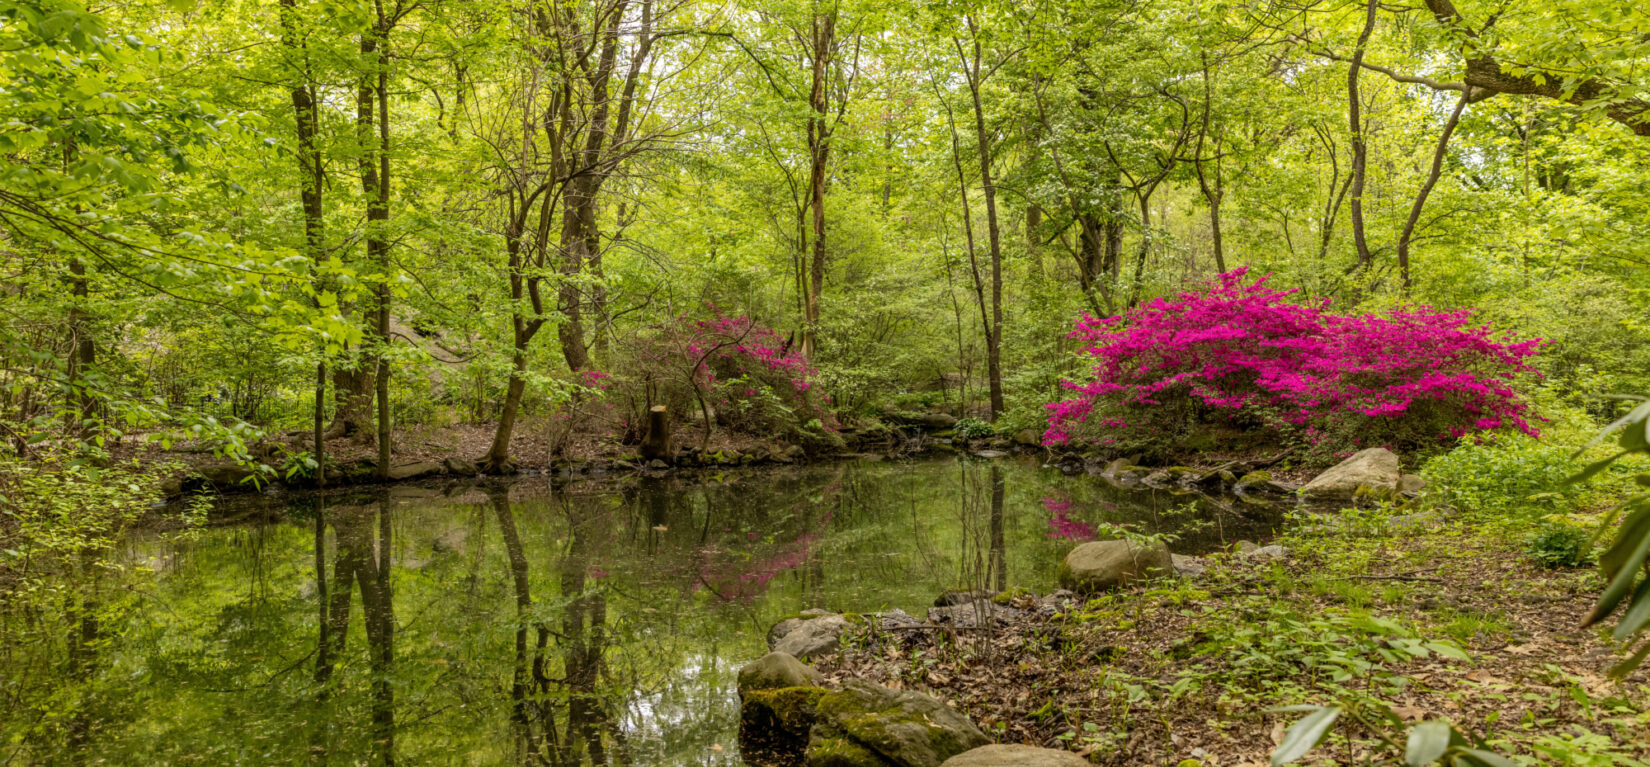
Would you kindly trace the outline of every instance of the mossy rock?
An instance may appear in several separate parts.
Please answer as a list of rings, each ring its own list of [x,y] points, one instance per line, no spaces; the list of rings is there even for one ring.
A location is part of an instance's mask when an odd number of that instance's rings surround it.
[[[816,687],[822,685],[823,680],[818,671],[786,653],[771,652],[739,669],[738,675],[738,689],[742,696],[754,691],[798,687]]]
[[[818,700],[828,692],[820,687],[799,686],[773,689],[745,691],[742,695],[739,735],[740,750],[749,764],[802,765],[810,740],[810,733],[815,725]]]
[[[946,759],[989,742],[985,735],[969,720],[937,699],[914,692],[898,691],[861,681],[850,681],[841,690],[822,696],[817,703],[817,722],[810,739],[807,762],[810,767],[880,765],[890,764],[899,767],[937,767]],[[883,761],[867,761],[865,750]],[[858,749],[839,744],[842,740],[851,741]]]
[[[741,702],[741,716],[742,726],[760,726],[765,731],[784,733],[805,740],[815,723],[818,703],[821,697],[829,693],[825,688],[813,686],[794,686],[774,689],[746,691]]]
[[[900,767],[874,751],[859,744],[847,737],[837,734],[816,733],[814,737],[810,738],[806,752],[806,767]]]
[[[991,601],[999,605],[1008,605],[1015,600],[1023,598],[1035,598],[1036,594],[1029,589],[1022,586],[1015,586],[992,597]]]

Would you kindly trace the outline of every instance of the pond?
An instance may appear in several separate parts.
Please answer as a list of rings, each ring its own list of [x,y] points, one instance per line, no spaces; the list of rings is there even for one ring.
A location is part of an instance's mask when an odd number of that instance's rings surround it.
[[[898,607],[919,616],[944,589],[1019,586],[1046,593],[1063,553],[1107,522],[1180,535],[1170,548],[1192,553],[1271,534],[1269,514],[1194,496],[1115,488],[1093,477],[1068,477],[1031,461],[946,458],[906,462],[859,461],[668,478],[546,479],[224,500],[209,527],[184,535],[134,534],[122,555],[129,571],[96,593],[98,621],[82,623],[64,663],[16,654],[0,679],[31,688],[27,675],[50,675],[52,695],[29,710],[0,715],[1,730],[38,716],[30,732],[60,735],[0,744],[29,761],[123,764],[533,764],[738,765],[736,670],[765,651],[764,632],[781,617],[810,608],[861,612]]]

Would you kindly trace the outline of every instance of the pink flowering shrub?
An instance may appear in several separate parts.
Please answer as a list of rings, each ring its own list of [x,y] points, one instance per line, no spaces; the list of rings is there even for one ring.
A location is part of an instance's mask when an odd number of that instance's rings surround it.
[[[1049,404],[1045,445],[1079,442],[1132,446],[1176,441],[1200,426],[1223,423],[1275,441],[1304,440],[1318,452],[1334,454],[1371,446],[1410,447],[1451,441],[1463,435],[1505,429],[1536,435],[1528,405],[1512,389],[1512,379],[1533,369],[1526,363],[1541,341],[1515,341],[1472,323],[1472,312],[1413,307],[1384,316],[1331,314],[1326,300],[1316,304],[1290,303],[1292,292],[1275,290],[1240,269],[1224,274],[1201,291],[1160,299],[1117,318],[1082,317],[1071,337],[1088,343],[1085,353],[1093,360],[1092,379],[1062,382],[1076,396]]]
[[[779,333],[745,316],[730,316],[707,304],[710,318],[696,319],[684,314],[650,328],[627,344],[629,370],[623,392],[630,405],[630,430],[636,440],[645,426],[645,409],[661,403],[682,420],[710,414],[716,425],[732,430],[761,435],[812,434],[822,437],[837,428],[837,420],[829,408],[829,398],[818,391],[816,371]]]
[[[825,406],[829,399],[816,392],[817,373],[795,349],[775,331],[745,316],[729,317],[713,306],[707,306],[714,318],[687,322],[690,337],[686,345],[686,356],[698,364],[694,372],[715,409],[718,421],[731,429],[757,433],[783,432],[788,427],[817,420],[822,428],[836,428],[835,416]]]

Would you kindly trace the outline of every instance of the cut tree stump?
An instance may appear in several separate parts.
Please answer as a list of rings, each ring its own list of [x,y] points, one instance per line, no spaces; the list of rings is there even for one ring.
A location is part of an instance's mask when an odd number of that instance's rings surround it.
[[[649,409],[647,431],[640,448],[640,455],[645,461],[658,460],[672,462],[672,452],[670,448],[670,428],[666,405],[656,405]]]

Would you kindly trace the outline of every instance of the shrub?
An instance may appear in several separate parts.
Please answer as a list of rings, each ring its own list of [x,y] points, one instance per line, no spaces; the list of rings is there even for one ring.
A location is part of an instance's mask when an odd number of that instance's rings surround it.
[[[1526,552],[1538,563],[1548,568],[1579,567],[1589,564],[1596,559],[1593,535],[1589,530],[1561,522],[1557,522],[1545,526],[1532,534],[1526,542]]]
[[[1515,342],[1472,324],[1472,312],[1415,307],[1381,316],[1329,314],[1327,301],[1309,305],[1288,302],[1293,291],[1272,290],[1264,277],[1250,282],[1243,268],[1224,275],[1201,291],[1159,299],[1124,315],[1101,319],[1085,315],[1070,337],[1086,342],[1094,376],[1086,382],[1063,382],[1077,397],[1050,404],[1045,444],[1165,439],[1192,424],[1222,424],[1243,428],[1252,442],[1256,430],[1279,441],[1302,439],[1324,453],[1370,446],[1408,447],[1441,444],[1468,434],[1504,430],[1534,434],[1528,405],[1512,389],[1512,379],[1532,370],[1526,362],[1540,341]]]
[[[1526,517],[1567,510],[1575,499],[1577,488],[1565,482],[1573,470],[1569,450],[1553,445],[1546,445],[1524,435],[1508,436],[1492,444],[1466,441],[1451,452],[1431,459],[1423,467],[1421,473],[1438,500],[1463,511],[1501,516],[1512,514]]]
[[[953,433],[956,438],[966,440],[984,439],[994,436],[997,432],[992,424],[972,417],[960,419],[953,428]]]
[[[830,398],[817,391],[817,374],[800,353],[776,332],[745,316],[730,317],[709,305],[710,319],[694,319],[682,314],[669,322],[652,328],[629,343],[628,375],[617,376],[612,395],[628,404],[625,417],[631,433],[646,427],[642,414],[649,405],[664,404],[681,419],[709,412],[715,422],[729,429],[754,434],[810,437],[804,424],[819,423],[813,431],[834,432],[838,420],[829,408]]]

